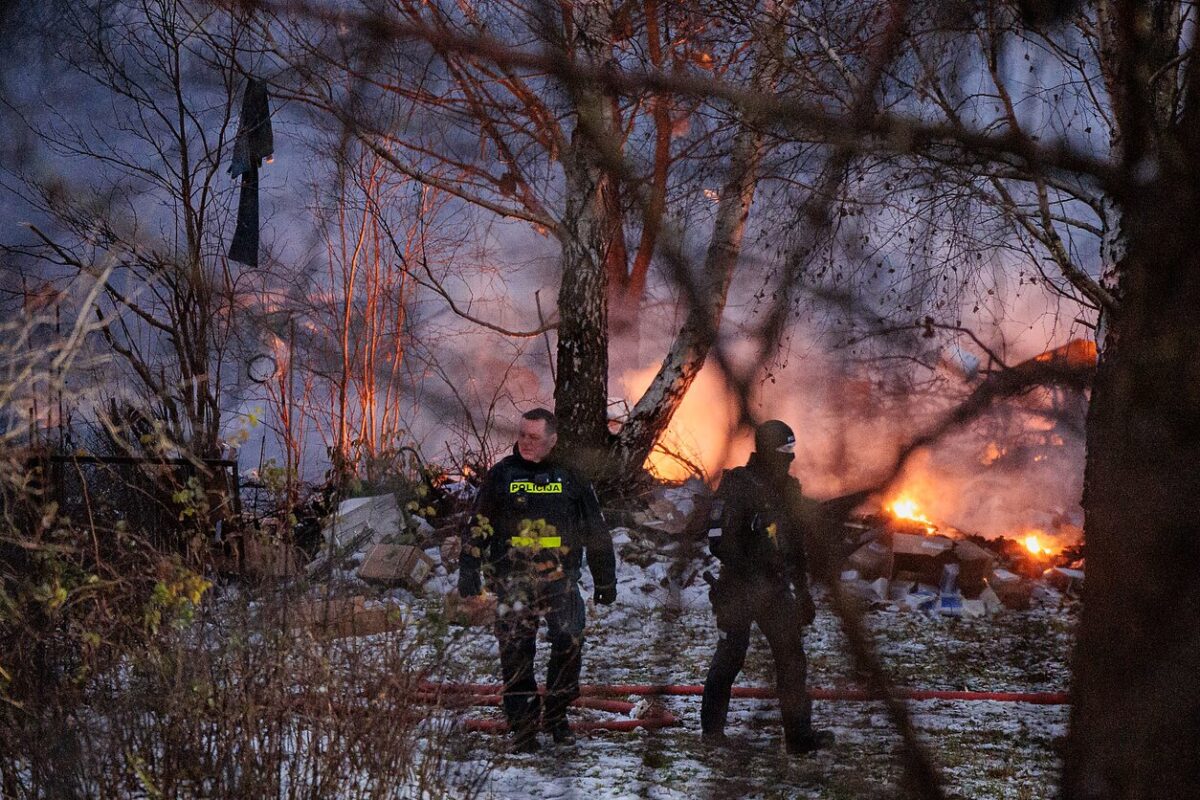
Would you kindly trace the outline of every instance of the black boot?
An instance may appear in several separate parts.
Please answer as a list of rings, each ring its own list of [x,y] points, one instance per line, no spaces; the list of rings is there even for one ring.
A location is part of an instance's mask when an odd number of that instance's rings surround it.
[[[565,746],[572,745],[576,742],[576,738],[569,725],[565,719],[558,719],[554,720],[547,720],[545,727],[546,732],[549,733],[556,745]]]
[[[808,754],[820,749],[832,746],[835,742],[835,736],[831,731],[820,729],[811,729],[800,735],[787,738],[786,745],[787,752],[792,755]]]
[[[514,727],[512,734],[512,748],[514,753],[535,753],[540,752],[541,746],[538,740],[536,726],[532,724],[524,723]]]

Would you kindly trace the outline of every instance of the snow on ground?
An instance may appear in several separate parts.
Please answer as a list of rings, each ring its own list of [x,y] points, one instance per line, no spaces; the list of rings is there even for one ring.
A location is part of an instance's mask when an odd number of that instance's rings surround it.
[[[900,742],[880,702],[816,702],[815,723],[836,733],[836,745],[811,757],[787,757],[782,751],[777,702],[734,699],[727,730],[734,742],[730,749],[711,749],[699,737],[699,697],[668,697],[664,704],[682,724],[655,732],[583,734],[574,748],[551,748],[534,756],[509,754],[503,737],[480,733],[463,733],[458,758],[492,768],[479,793],[486,798],[836,798],[901,796]],[[1064,691],[1068,682],[1067,661],[1075,619],[1073,609],[1042,609],[973,620],[942,618],[902,612],[873,611],[866,616],[894,683],[915,688],[1030,691]],[[693,576],[702,562],[673,560],[668,553],[644,567],[620,559],[618,603],[610,607],[593,607],[588,577],[581,588],[589,599],[583,683],[702,683],[716,635],[702,578],[681,589],[670,576]],[[997,702],[927,701],[909,703],[917,728],[942,775],[950,798],[1038,798],[1052,796],[1059,768],[1054,742],[1065,733],[1068,707]],[[818,618],[806,635],[810,687],[846,686],[855,683],[838,625],[826,599],[818,592]],[[499,677],[497,645],[489,629],[453,629],[458,662],[471,679],[494,683]],[[740,686],[774,686],[771,659],[766,642],[756,630]],[[455,583],[441,568],[427,589],[425,609],[441,608],[438,593]],[[619,552],[645,552],[645,545],[620,528],[615,535]],[[548,644],[539,641],[538,676],[544,681]],[[498,708],[474,708],[469,716],[499,717]],[[600,711],[572,711],[579,718],[600,716]]]

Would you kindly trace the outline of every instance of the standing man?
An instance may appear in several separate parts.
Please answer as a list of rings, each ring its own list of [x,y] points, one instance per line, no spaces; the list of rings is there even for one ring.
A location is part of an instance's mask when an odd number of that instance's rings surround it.
[[[586,480],[548,457],[557,442],[557,420],[552,412],[540,407],[522,415],[514,452],[495,465],[485,476],[466,535],[460,563],[459,593],[466,599],[481,592],[481,575],[499,598],[495,630],[499,643],[503,682],[503,705],[517,752],[535,752],[541,749],[536,736],[539,717],[557,745],[575,741],[566,720],[566,708],[578,696],[585,611],[578,584],[585,559],[595,584],[594,601],[608,606],[616,599],[615,555],[594,489]],[[551,647],[543,710],[533,669],[538,625],[544,616]]]
[[[704,687],[701,714],[702,733],[707,742],[722,743],[733,683],[743,666],[749,644],[751,623],[756,623],[768,641],[775,661],[778,694],[781,702],[785,746],[789,753],[807,753],[833,743],[832,733],[811,727],[811,703],[806,690],[806,663],[801,630],[815,619],[815,609],[808,587],[802,523],[795,515],[802,501],[799,481],[787,474],[794,457],[795,438],[791,429],[781,421],[769,420],[755,431],[755,449],[746,466],[726,471],[716,494],[710,516],[709,549],[721,562],[720,576],[711,582],[710,598],[716,617],[719,638]]]

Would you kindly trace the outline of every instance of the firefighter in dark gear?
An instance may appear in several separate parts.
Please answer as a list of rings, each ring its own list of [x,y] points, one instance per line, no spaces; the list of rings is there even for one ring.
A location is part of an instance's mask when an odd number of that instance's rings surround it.
[[[811,624],[816,614],[808,586],[802,521],[796,517],[802,502],[799,482],[787,473],[794,458],[795,437],[789,426],[773,419],[760,425],[755,432],[755,450],[746,465],[724,473],[710,512],[709,546],[721,565],[719,577],[711,580],[710,596],[720,637],[704,685],[701,714],[702,733],[708,742],[723,742],[732,686],[745,661],[752,622],[757,624],[769,643],[776,666],[777,690],[781,703],[785,745],[789,753],[807,753],[832,743],[832,734],[811,727],[811,703],[806,690],[806,663],[802,638],[803,627]]]
[[[578,694],[586,607],[577,586],[585,560],[593,579],[596,603],[608,605],[616,599],[615,560],[612,542],[591,484],[570,469],[548,458],[557,439],[555,416],[544,408],[524,414],[514,452],[495,465],[484,478],[464,542],[460,564],[459,593],[466,599],[480,594],[483,578],[498,597],[496,631],[499,644],[503,683],[503,706],[518,752],[538,751],[537,731],[539,719],[558,745],[574,741],[566,717],[567,708]],[[543,710],[534,673],[536,637],[540,619],[544,617],[551,647]]]

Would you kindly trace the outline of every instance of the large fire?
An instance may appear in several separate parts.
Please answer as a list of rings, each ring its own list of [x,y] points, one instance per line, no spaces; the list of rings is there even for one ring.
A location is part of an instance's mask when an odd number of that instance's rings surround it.
[[[908,532],[1007,539],[1041,564],[1081,537],[1065,523],[1077,513],[1078,475],[1074,468],[1082,464],[1082,449],[1060,423],[1061,414],[1041,414],[1036,404],[1057,399],[1032,398],[1032,410],[964,431],[934,448],[921,449],[907,464],[877,508],[881,517],[903,523],[894,527]],[[891,453],[907,439],[906,428],[874,405],[874,384],[837,371],[827,372],[829,365],[817,357],[790,368],[787,383],[764,382],[752,406],[759,415],[783,418],[797,433],[796,462],[791,472],[802,482],[805,495],[815,499],[835,498],[873,482],[890,464]],[[714,486],[724,470],[745,464],[753,448],[752,434],[739,426],[740,410],[720,370],[710,365],[702,370],[680,404],[663,437],[663,447],[649,454],[644,466],[665,481],[681,481],[701,471]],[[612,429],[617,431],[658,371],[658,363],[646,367],[622,369],[612,396],[625,398],[627,405],[612,407]],[[1064,361],[1069,365],[1094,363],[1095,344],[1075,342],[1033,358]],[[914,399],[911,420],[922,420],[930,409]]]

